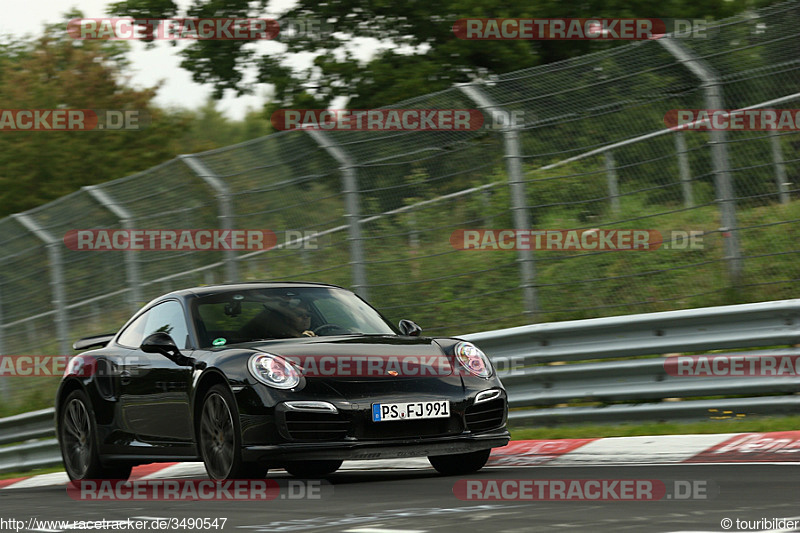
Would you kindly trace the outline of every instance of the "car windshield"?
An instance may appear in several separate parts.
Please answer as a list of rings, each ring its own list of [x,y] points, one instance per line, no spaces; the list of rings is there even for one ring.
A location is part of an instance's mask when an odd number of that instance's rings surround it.
[[[227,291],[197,298],[192,305],[193,318],[203,347],[216,346],[257,340],[356,334],[383,335],[393,335],[397,333],[377,311],[349,291],[331,287],[293,287],[289,288],[265,288]]]

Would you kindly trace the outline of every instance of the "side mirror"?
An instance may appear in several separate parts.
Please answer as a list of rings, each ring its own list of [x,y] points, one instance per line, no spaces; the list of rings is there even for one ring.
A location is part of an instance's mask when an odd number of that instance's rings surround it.
[[[192,366],[193,360],[182,355],[179,349],[170,335],[164,332],[155,332],[145,338],[139,348],[146,353],[157,353],[163,355],[177,364],[187,366]]]
[[[411,320],[404,319],[399,322],[398,326],[402,334],[408,336],[413,336],[415,337],[420,335],[423,329]]]

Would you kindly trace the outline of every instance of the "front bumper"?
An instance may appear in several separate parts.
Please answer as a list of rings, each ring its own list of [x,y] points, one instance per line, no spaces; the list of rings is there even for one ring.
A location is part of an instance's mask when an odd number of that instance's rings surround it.
[[[245,446],[242,451],[243,460],[268,464],[274,464],[289,460],[348,460],[389,459],[459,454],[505,446],[510,441],[510,434],[506,428],[474,434],[466,431],[460,435],[441,437],[359,441],[287,443],[271,445]]]

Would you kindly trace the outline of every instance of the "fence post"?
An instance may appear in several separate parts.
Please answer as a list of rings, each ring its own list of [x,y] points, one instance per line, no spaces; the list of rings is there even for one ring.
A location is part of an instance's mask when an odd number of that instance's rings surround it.
[[[736,217],[735,197],[729,170],[729,162],[727,150],[727,132],[723,130],[713,130],[709,131],[717,201],[719,203],[722,226],[719,231],[724,235],[723,241],[726,260],[732,285],[736,285],[741,277],[742,269],[742,261]],[[701,80],[704,93],[704,102],[707,109],[725,109],[722,87],[722,83],[712,68],[669,36],[656,40],[674,57]]]
[[[216,193],[218,204],[218,216],[220,223],[220,228],[224,231],[229,231],[233,230],[233,211],[231,203],[229,186],[194,155],[180,155],[179,157],[193,172],[210,186]],[[234,282],[239,280],[238,270],[237,255],[235,250],[230,249],[224,251],[225,263],[225,271],[224,282]]]
[[[612,151],[609,150],[604,152],[605,166],[610,200],[612,212],[617,213],[620,211],[620,205],[618,179],[614,157]]]
[[[134,229],[134,219],[130,212],[124,207],[115,201],[103,190],[94,185],[82,187],[86,192],[101,205],[110,211],[120,221],[122,228],[129,231]],[[125,261],[127,282],[129,287],[129,304],[132,314],[136,311],[142,303],[140,278],[138,261],[134,250],[127,250],[123,252]]]
[[[781,204],[788,204],[790,200],[789,194],[787,190],[787,178],[782,151],[780,144],[779,136],[773,129],[769,133],[769,137],[771,146],[773,161],[775,168],[775,176]]]
[[[64,289],[64,284],[62,250],[62,242],[54,237],[27,214],[22,213],[10,215],[24,227],[44,243],[47,249],[50,266],[52,301],[55,313],[56,333],[58,340],[60,355],[65,356],[71,354],[68,336],[68,321]]]
[[[526,190],[522,173],[519,137],[520,126],[512,121],[509,114],[505,114],[502,131],[504,143],[506,165],[511,196],[511,207],[515,230],[531,230],[531,225],[528,211]],[[523,292],[524,311],[531,322],[535,322],[539,311],[535,286],[535,266],[533,252],[529,249],[519,249],[517,260],[520,266],[520,287]],[[502,108],[491,101],[477,86],[465,83],[456,85],[469,99],[477,104],[480,109],[485,109],[495,114],[505,112]]]
[[[368,300],[368,287],[365,267],[361,229],[360,196],[355,165],[349,156],[339,147],[328,138],[321,130],[305,129],[312,139],[339,163],[342,175],[343,189],[345,200],[346,217],[348,222],[348,238],[350,246],[350,261],[351,265],[353,290],[363,298]]]
[[[2,292],[0,292],[0,358],[7,356],[4,333],[3,305],[2,302]],[[4,402],[10,401],[7,379],[5,375],[0,374],[0,398]]]
[[[684,133],[678,130],[675,134],[675,143],[678,160],[678,164],[684,201],[684,207],[690,208],[694,206],[693,193],[688,155]]]
[[[491,189],[487,188],[481,191],[481,203],[483,207],[484,211],[484,223],[487,228],[491,228],[494,223],[494,217],[491,215],[492,211],[492,193]]]

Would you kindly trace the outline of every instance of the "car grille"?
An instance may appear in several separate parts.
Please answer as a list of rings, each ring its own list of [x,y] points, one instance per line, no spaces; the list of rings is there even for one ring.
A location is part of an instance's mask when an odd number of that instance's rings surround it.
[[[405,420],[386,422],[377,422],[367,421],[359,438],[376,440],[383,439],[430,437],[458,434],[463,431],[462,425],[457,417],[416,420]]]
[[[331,413],[286,411],[285,415],[286,423],[286,429],[290,437],[295,440],[310,441],[332,441],[344,439],[347,435],[350,426],[350,422],[341,418],[340,415]]]
[[[505,399],[500,398],[468,407],[465,414],[467,429],[474,432],[483,431],[496,428],[502,426],[505,416]]]

